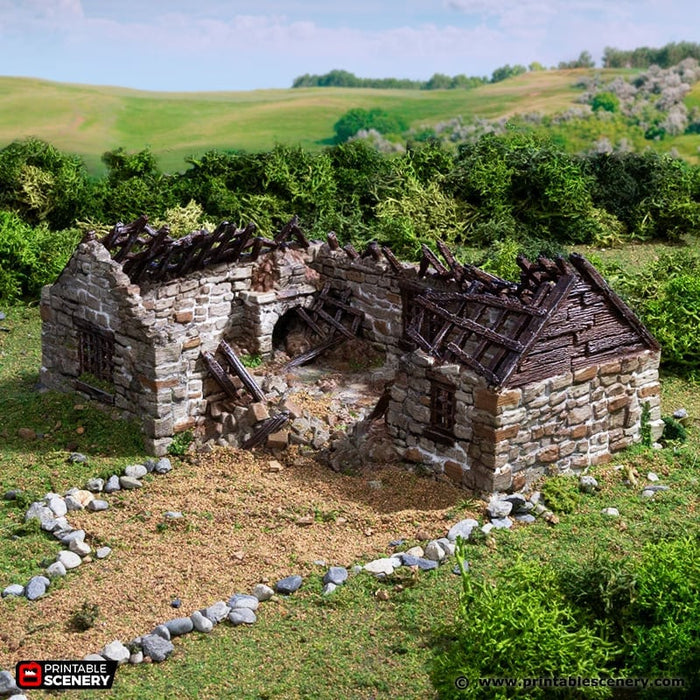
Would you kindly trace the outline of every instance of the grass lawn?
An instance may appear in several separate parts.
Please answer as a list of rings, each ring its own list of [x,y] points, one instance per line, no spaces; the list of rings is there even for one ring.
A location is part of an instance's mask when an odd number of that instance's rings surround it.
[[[166,172],[185,168],[184,159],[212,149],[268,150],[278,142],[317,149],[330,142],[334,135],[333,124],[350,108],[381,108],[392,114],[400,115],[413,127],[429,125],[459,116],[494,118],[529,112],[555,113],[572,105],[580,90],[573,86],[587,70],[566,70],[529,73],[509,80],[469,90],[388,90],[333,88],[309,88],[239,92],[189,93],[145,92],[123,88],[55,83],[36,79],[0,77],[0,146],[25,136],[36,136],[63,150],[81,155],[92,172],[98,173],[104,170],[99,158],[105,151],[121,146],[131,151],[151,147]],[[612,77],[625,71],[599,71]]]

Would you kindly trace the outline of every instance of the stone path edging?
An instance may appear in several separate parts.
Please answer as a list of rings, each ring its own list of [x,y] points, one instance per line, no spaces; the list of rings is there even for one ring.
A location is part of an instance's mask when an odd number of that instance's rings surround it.
[[[66,518],[68,512],[85,508],[97,512],[108,509],[108,503],[94,495],[143,487],[140,478],[149,473],[164,474],[172,470],[172,466],[168,458],[125,467],[123,475],[112,475],[107,481],[98,478],[87,480],[86,489],[71,488],[63,497],[54,493],[47,493],[42,501],[33,502],[25,514],[25,521],[37,518],[43,530],[50,532],[69,549],[59,551],[55,561],[45,569],[49,577],[33,576],[24,587],[15,583],[3,589],[2,598],[23,595],[31,601],[46,594],[52,577],[66,575],[68,571],[91,559],[91,548],[84,542],[85,532],[71,527]],[[455,523],[442,538],[417,537],[427,541],[425,547],[417,546],[353,567],[350,572],[344,566],[331,566],[324,574],[322,596],[331,595],[353,575],[367,572],[382,580],[402,566],[424,571],[435,570],[454,555],[458,536],[468,541],[478,530],[487,536],[493,529],[512,528],[514,520],[527,524],[535,521],[535,514],[554,525],[559,519],[543,505],[540,493],[536,491],[527,496],[520,493],[505,495],[493,494],[486,507],[487,522],[480,526],[477,520],[470,518]],[[251,594],[235,593],[226,600],[221,600],[186,617],[174,618],[156,626],[151,632],[135,638],[126,644],[113,640],[98,652],[85,655],[84,660],[113,660],[120,664],[140,664],[147,660],[157,663],[165,661],[174,651],[173,638],[196,632],[209,634],[217,624],[227,620],[234,626],[255,624],[260,604],[275,599],[276,595],[290,596],[303,586],[302,575],[294,574],[279,580],[273,588],[261,583],[255,585]],[[0,670],[0,696],[9,696],[9,700],[26,700],[9,672]],[[600,487],[592,476],[582,475],[579,480],[579,491],[593,493]],[[657,491],[668,490],[665,485],[646,486],[641,496],[652,499]],[[94,553],[99,560],[110,555],[110,547],[103,547]],[[402,539],[390,542],[389,547],[399,547],[406,541]],[[454,566],[453,573],[461,574],[459,566]],[[649,481],[659,478],[649,473]],[[603,514],[617,509],[605,508]]]

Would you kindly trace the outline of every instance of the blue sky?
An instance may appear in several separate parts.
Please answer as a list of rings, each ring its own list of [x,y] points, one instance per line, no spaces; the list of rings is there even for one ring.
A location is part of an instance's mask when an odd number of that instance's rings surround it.
[[[0,75],[30,76],[69,82],[116,85],[153,90],[241,90],[290,86],[295,77],[304,73],[323,73],[338,67],[365,77],[404,77],[427,80],[433,73],[488,75],[499,65],[538,61],[548,67],[577,57],[582,50],[588,50],[598,62],[606,45],[626,49],[644,45],[660,46],[671,41],[699,41],[700,17],[696,0],[356,0],[344,3],[316,0],[198,0],[0,0]]]

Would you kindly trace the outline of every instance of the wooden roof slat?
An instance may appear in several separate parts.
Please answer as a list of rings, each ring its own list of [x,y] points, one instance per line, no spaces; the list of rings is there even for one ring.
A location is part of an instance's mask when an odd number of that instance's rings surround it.
[[[398,259],[390,248],[386,246],[382,246],[382,251],[387,261],[388,261],[394,272],[401,274],[401,273],[405,272],[406,269],[402,263]]]
[[[340,246],[336,233],[332,231],[327,234],[327,242],[331,250],[338,250]]]
[[[438,249],[447,263],[451,271],[453,276],[456,281],[460,280],[463,274],[464,268],[456,259],[448,246],[441,239],[437,239],[437,245]]]
[[[422,256],[435,270],[440,277],[445,277],[450,275],[450,270],[444,266],[430,248],[426,245],[422,245]],[[421,260],[421,268],[422,266],[423,260]]]
[[[472,331],[498,344],[502,345],[518,352],[523,351],[523,346],[521,343],[501,334],[495,332],[468,318],[459,318],[449,312],[444,310],[434,303],[426,299],[419,296],[415,300],[417,304],[444,318],[451,320],[454,325],[464,329]]]
[[[458,357],[460,361],[484,376],[493,384],[499,384],[499,378],[496,374],[476,360],[465,353],[456,345],[453,343],[448,343],[447,349],[457,357]]]

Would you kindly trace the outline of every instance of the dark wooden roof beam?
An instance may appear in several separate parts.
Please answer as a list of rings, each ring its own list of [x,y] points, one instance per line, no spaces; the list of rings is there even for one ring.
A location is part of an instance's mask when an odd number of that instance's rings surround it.
[[[415,300],[417,304],[424,307],[429,311],[445,319],[449,320],[456,326],[473,332],[509,349],[520,352],[524,348],[521,343],[501,334],[495,332],[468,318],[460,318],[424,298],[419,296]]]

